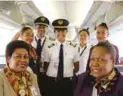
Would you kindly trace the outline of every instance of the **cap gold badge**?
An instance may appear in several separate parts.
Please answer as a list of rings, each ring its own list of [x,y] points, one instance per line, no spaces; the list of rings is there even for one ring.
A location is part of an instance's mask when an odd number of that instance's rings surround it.
[[[64,24],[63,23],[63,20],[59,20],[58,23],[60,25]]]
[[[43,17],[42,16],[41,21],[45,21],[45,18]]]

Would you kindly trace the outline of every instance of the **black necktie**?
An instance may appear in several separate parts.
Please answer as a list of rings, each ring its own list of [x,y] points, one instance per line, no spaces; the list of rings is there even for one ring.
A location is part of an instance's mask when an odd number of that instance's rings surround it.
[[[58,79],[62,79],[63,77],[63,60],[64,62],[63,58],[64,60],[63,55],[63,45],[61,43],[60,47],[59,56],[59,61],[58,72],[57,77]]]
[[[41,56],[41,39],[38,39],[37,43],[37,47],[36,51],[38,56]]]

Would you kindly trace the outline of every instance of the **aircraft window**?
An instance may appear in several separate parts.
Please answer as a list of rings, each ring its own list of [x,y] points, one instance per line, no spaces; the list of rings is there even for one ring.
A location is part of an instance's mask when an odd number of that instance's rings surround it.
[[[0,64],[5,64],[6,63],[5,60],[5,50],[6,46],[12,39],[12,38],[14,35],[18,30],[18,29],[10,26],[6,24],[0,22]]]

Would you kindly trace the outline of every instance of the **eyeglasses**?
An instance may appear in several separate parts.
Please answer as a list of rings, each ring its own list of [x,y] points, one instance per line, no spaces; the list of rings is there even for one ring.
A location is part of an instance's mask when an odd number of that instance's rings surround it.
[[[11,56],[17,59],[22,59],[20,58],[29,59],[29,55],[23,54],[25,55],[19,54],[14,54]]]

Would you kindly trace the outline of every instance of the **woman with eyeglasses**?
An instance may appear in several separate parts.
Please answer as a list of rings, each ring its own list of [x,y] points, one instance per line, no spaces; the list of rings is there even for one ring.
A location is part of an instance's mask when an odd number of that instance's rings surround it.
[[[0,71],[0,96],[41,96],[40,93],[37,82],[36,76],[32,73],[26,70],[29,63],[29,52],[30,48],[29,48],[28,44],[23,41],[15,40],[17,41],[13,41],[8,44],[6,48],[6,65],[2,71]]]
[[[107,41],[102,41],[104,42],[100,42],[96,45],[91,48],[90,52],[89,61],[88,59],[89,70],[82,74],[78,77],[78,83],[75,92],[74,96],[123,96],[123,77],[118,70],[114,67],[115,63],[115,55],[116,53],[113,46]]]

